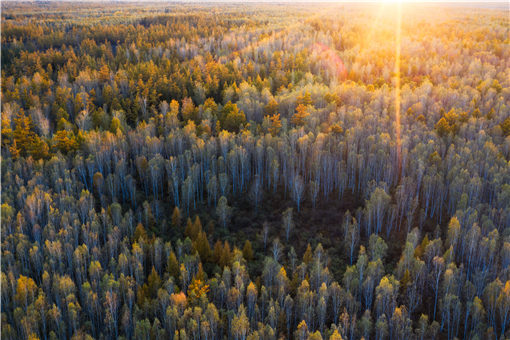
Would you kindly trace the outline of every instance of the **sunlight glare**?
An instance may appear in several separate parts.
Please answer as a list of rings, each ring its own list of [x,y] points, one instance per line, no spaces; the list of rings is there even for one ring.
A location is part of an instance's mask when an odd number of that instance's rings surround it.
[[[397,150],[398,172],[398,178],[400,179],[402,163],[401,165],[401,148],[400,115],[401,98],[400,97],[400,65],[401,43],[401,31],[402,9],[401,2],[399,2],[397,6],[396,34],[395,67],[396,82],[395,85],[395,102],[396,130]]]

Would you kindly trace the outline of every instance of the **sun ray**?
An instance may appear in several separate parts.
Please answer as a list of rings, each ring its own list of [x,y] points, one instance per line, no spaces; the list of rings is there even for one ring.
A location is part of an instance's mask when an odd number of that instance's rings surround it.
[[[401,30],[402,10],[402,6],[401,2],[396,3],[397,8],[396,29],[395,59],[395,100],[396,134],[397,150],[398,172],[398,178],[400,181],[402,164],[401,163],[401,124],[400,120],[401,108],[400,85],[401,78],[400,71],[401,47]]]

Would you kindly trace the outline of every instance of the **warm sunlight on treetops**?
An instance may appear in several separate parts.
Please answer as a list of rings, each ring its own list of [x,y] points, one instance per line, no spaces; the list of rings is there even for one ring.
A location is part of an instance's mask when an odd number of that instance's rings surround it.
[[[510,51],[508,3],[420,3],[399,0],[344,3],[244,3],[88,2],[2,2],[1,69],[1,339],[173,339],[177,340],[376,339],[510,339]]]

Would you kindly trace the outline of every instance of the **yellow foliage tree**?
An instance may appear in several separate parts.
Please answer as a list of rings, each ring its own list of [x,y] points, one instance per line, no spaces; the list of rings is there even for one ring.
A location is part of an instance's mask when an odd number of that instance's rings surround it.
[[[280,131],[282,126],[280,118],[280,114],[275,114],[269,117],[271,124],[269,131],[273,136],[278,135],[278,134]]]
[[[64,153],[68,153],[68,152],[76,150],[78,148],[78,144],[74,135],[72,132],[64,130],[58,130],[54,135],[52,140],[54,147]]]
[[[188,297],[191,305],[195,305],[199,302],[201,298],[206,296],[206,295],[209,291],[209,285],[206,284],[201,280],[197,278],[194,278],[188,288]]]
[[[301,104],[299,104],[296,109],[296,112],[292,118],[292,120],[291,118],[293,124],[300,126],[304,125],[307,122],[305,121],[306,117],[310,114],[307,112],[307,108],[305,105]]]

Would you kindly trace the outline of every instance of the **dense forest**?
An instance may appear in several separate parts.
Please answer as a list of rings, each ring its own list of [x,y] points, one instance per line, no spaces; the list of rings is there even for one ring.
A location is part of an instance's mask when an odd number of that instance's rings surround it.
[[[1,339],[174,339],[178,340],[313,339],[510,339],[510,28],[507,3],[501,8],[433,4],[280,4],[56,3],[42,2],[2,2],[1,69]]]

